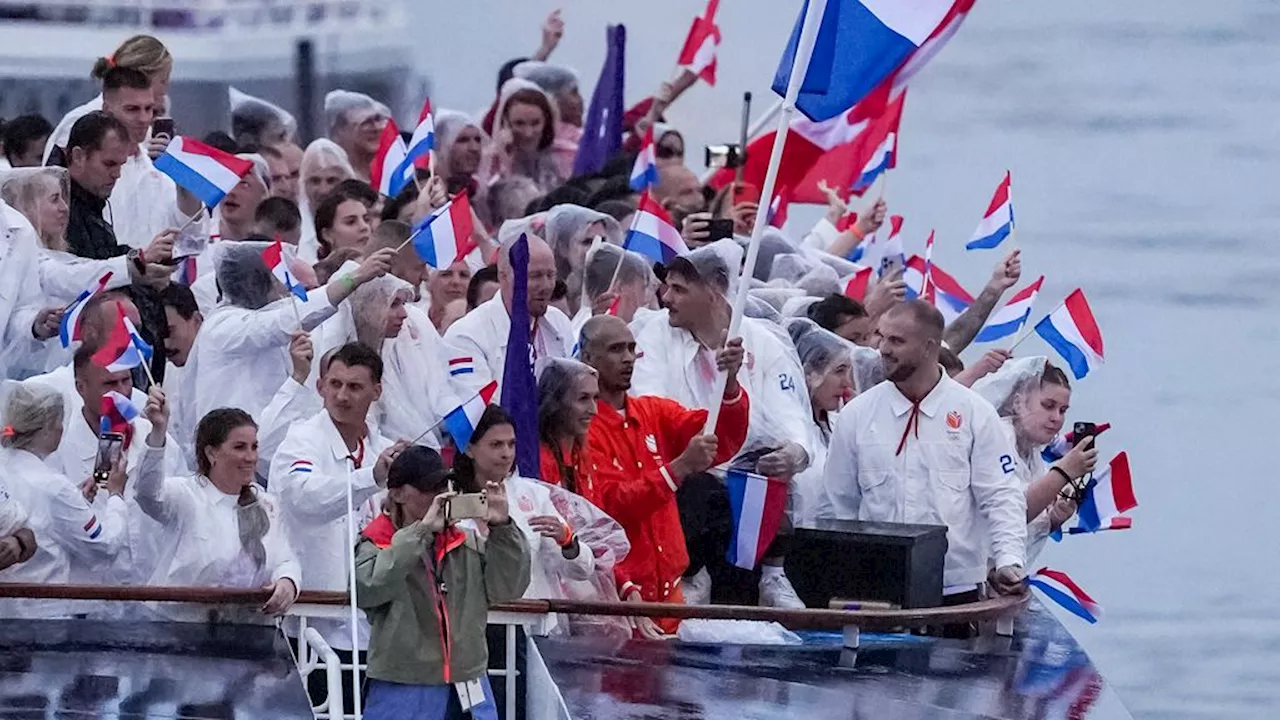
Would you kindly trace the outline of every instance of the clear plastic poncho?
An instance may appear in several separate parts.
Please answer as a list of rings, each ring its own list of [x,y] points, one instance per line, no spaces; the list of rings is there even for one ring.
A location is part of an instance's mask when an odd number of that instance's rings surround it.
[[[0,197],[15,210],[23,215],[33,227],[43,247],[56,251],[66,251],[67,212],[61,213],[61,223],[55,219],[57,214],[50,209],[59,201],[64,209],[69,205],[69,179],[66,169],[61,167],[10,168],[0,171]]]
[[[255,241],[217,243],[215,257],[215,277],[221,301],[246,309],[257,310],[280,298],[285,290],[280,281],[271,273],[262,257],[263,251],[274,243]]]
[[[544,61],[528,60],[515,66],[513,73],[514,77],[530,81],[546,92],[553,95],[569,89],[580,84],[578,74],[569,67]]]
[[[1013,418],[1020,415],[1032,392],[1038,388],[1043,374],[1047,358],[1043,356],[1016,357],[1006,361],[999,370],[976,381],[971,388],[994,406],[1001,418]]]
[[[698,273],[700,279],[720,291],[731,305],[736,294],[739,272],[743,264],[744,254],[743,248],[734,240],[722,239],[691,251],[683,257],[689,261]]]
[[[754,270],[752,274],[755,279],[765,281],[770,279],[776,261],[782,257],[796,253],[796,248],[781,232],[775,228],[770,227],[765,229],[761,236],[759,249]]]
[[[855,391],[860,395],[885,380],[883,361],[878,350],[860,346],[854,346],[853,355],[854,366],[853,371]]]
[[[450,157],[453,144],[463,130],[469,127],[475,128],[480,134],[482,139],[482,148],[487,148],[489,138],[484,132],[482,126],[470,116],[460,111],[445,109],[435,110],[434,119],[435,148],[436,158],[436,171],[442,177],[449,178],[454,174],[450,165]]]
[[[392,117],[389,108],[384,104],[363,93],[339,89],[328,92],[324,99],[324,110],[327,132],[331,137],[338,124],[359,124],[369,117]]]
[[[589,249],[586,260],[582,288],[582,297],[578,314],[573,319],[576,334],[590,317],[595,299],[611,290],[619,296],[616,315],[630,324],[639,309],[657,310],[657,294],[660,284],[653,272],[651,261],[643,255],[622,249],[619,245],[601,242]]]
[[[270,102],[243,92],[233,87],[229,87],[228,91],[231,116],[232,136],[240,146],[260,145],[273,145],[281,142],[292,141],[296,138],[297,126],[295,118],[281,107]]]
[[[547,211],[544,238],[551,247],[555,260],[558,278],[566,282],[571,302],[576,306],[581,298],[586,257],[594,238],[600,238],[605,242],[621,246],[622,238],[622,229],[614,218],[599,212],[573,204],[561,204]]]
[[[848,362],[852,365],[854,350],[856,346],[804,317],[787,321],[786,327],[795,347],[810,389],[819,385],[830,371],[842,362]]]
[[[784,318],[808,318],[808,309],[814,304],[822,299],[811,295],[805,295],[798,297],[790,298],[783,305],[781,312]]]
[[[594,554],[595,574],[591,581],[562,581],[562,590],[566,599],[589,601],[619,602],[613,572],[615,567],[628,556],[631,546],[624,530],[618,522],[583,497],[558,486],[541,483],[549,490],[553,506],[569,524],[578,538]],[[625,618],[583,615],[570,615],[570,626],[572,635],[603,635],[622,638],[631,638],[631,626]]]

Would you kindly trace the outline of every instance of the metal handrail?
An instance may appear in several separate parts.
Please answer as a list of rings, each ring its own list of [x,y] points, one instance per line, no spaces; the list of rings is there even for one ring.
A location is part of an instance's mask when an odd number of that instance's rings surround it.
[[[585,615],[689,619],[722,619],[772,621],[792,629],[836,629],[853,626],[866,630],[885,630],[897,628],[918,628],[945,624],[988,621],[1011,617],[1019,613],[1028,599],[1026,595],[996,597],[968,604],[934,608],[841,610],[811,609],[797,610],[731,605],[690,605],[663,603],[620,603],[550,599],[524,599],[491,606],[490,611],[540,615],[554,613]],[[221,605],[248,605],[265,603],[271,595],[270,591],[195,587],[155,586],[53,585],[26,583],[0,583],[0,597],[77,600],[167,602]],[[304,591],[299,593],[297,604],[343,606],[349,604],[346,592]]]

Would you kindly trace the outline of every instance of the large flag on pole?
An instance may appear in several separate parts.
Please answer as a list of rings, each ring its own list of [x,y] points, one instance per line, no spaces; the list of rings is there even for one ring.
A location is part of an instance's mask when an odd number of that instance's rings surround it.
[[[794,64],[803,74],[802,90],[795,106],[808,117],[816,121],[827,120],[841,115],[871,92],[930,38],[948,16],[953,2],[945,0],[827,0],[811,59],[802,67],[795,62],[801,28],[810,0],[806,0],[776,74],[772,89],[784,96]]]
[[[704,15],[694,19],[678,59],[677,64],[702,79],[710,86],[716,85],[717,54],[721,39],[720,29],[714,21],[720,0],[709,0]]]
[[[501,405],[513,418],[516,434],[516,462],[518,473],[527,478],[540,478],[540,455],[538,433],[538,404],[531,333],[531,323],[528,307],[528,281],[529,243],[527,237],[523,236],[511,247],[509,260],[513,275],[513,285],[510,315],[510,324],[501,390]]]
[[[626,32],[624,25],[610,25],[606,31],[607,55],[588,110],[574,165],[574,175],[586,175],[599,172],[608,160],[618,152],[622,146],[623,124],[625,110],[624,93]]]

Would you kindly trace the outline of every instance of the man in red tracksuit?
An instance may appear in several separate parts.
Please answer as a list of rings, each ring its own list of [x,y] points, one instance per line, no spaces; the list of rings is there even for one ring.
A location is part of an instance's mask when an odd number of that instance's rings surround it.
[[[740,339],[731,340],[717,355],[717,366],[729,375],[714,436],[702,434],[709,412],[688,409],[669,399],[655,396],[628,397],[637,346],[627,324],[615,316],[601,315],[590,319],[582,330],[581,359],[599,373],[598,411],[587,434],[586,459],[594,479],[593,501],[622,525],[632,546],[629,555],[614,569],[620,597],[628,602],[683,602],[678,582],[689,561],[675,495],[684,478],[730,460],[747,439],[749,400],[736,379],[744,355]],[[676,631],[678,620],[636,618],[637,631],[642,637],[655,638]]]

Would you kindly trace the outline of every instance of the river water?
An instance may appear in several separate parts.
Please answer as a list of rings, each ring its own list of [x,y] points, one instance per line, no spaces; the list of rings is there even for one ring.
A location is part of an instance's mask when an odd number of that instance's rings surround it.
[[[906,105],[898,166],[889,179],[890,210],[905,214],[909,251],[919,251],[930,227],[939,230],[935,259],[976,293],[998,255],[962,250],[1005,167],[1012,170],[1025,276],[1047,275],[1042,312],[1075,287],[1085,288],[1105,337],[1107,364],[1075,386],[1073,418],[1113,422],[1101,445],[1107,455],[1128,450],[1140,503],[1133,530],[1065,540],[1041,556],[1046,563],[1068,572],[1107,609],[1097,627],[1065,619],[1136,717],[1144,718],[1271,718],[1280,704],[1280,570],[1273,532],[1277,515],[1269,489],[1276,463],[1264,448],[1280,421],[1280,324],[1276,323],[1280,204],[1275,176],[1280,160],[1279,4],[1262,0],[1219,0],[1213,3],[1087,0],[1058,3],[981,0],[955,40],[915,81]],[[729,0],[720,9],[724,38],[718,88],[694,87],[671,114],[686,134],[692,163],[704,142],[733,140],[741,90],[754,90],[760,107],[774,100],[766,89],[799,1]],[[494,70],[504,59],[535,46],[543,4],[506,0],[459,12],[420,59],[441,104],[477,108],[491,99]],[[669,72],[689,20],[704,4],[699,0],[663,0],[661,7],[576,0],[563,2],[568,31],[557,58],[583,70],[583,87],[593,87],[603,50],[603,24],[620,21],[628,25],[628,98],[634,100]],[[1019,348],[1020,354],[1045,351],[1037,338]]]

